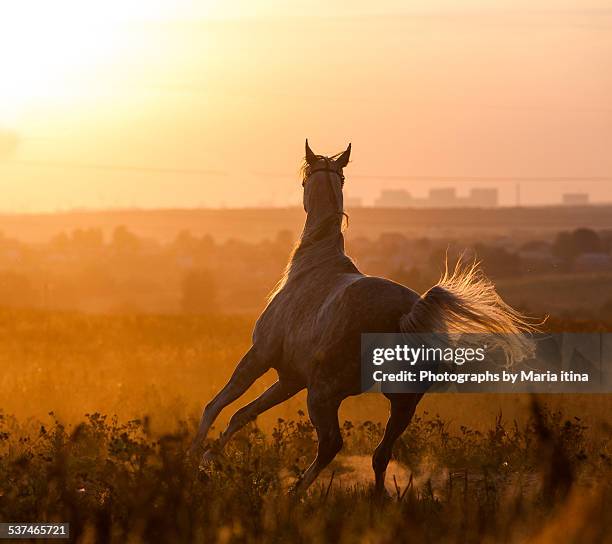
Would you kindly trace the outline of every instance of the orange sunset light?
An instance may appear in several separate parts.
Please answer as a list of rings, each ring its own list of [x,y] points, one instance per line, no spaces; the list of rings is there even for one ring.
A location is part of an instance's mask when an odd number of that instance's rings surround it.
[[[128,25],[149,21],[160,21],[182,13],[185,2],[137,0],[107,0],[103,2],[87,2],[76,0],[57,0],[49,3],[36,0],[24,0],[19,2],[4,3],[1,10],[0,23],[0,126],[15,125],[28,109],[58,101],[79,100],[85,92],[96,86],[107,74],[101,70],[105,67],[112,66],[125,51],[146,47],[130,29]],[[199,2],[200,13],[207,2]]]
[[[297,172],[305,136],[330,154],[350,140],[355,148],[346,193],[371,205],[383,189],[403,189],[422,199],[430,189],[455,183],[460,192],[494,184],[504,205],[516,204],[516,180],[523,180],[520,193],[524,204],[559,202],[563,192],[589,191],[594,202],[612,201],[608,180],[612,170],[609,96],[612,80],[608,66],[612,56],[611,13],[595,2],[587,7],[576,0],[564,0],[553,10],[547,1],[436,0],[432,2],[385,0],[374,5],[364,0],[346,2],[258,0],[107,0],[103,2],[74,0],[3,2],[0,22],[0,212],[54,211],[74,208],[295,206],[301,201]]]

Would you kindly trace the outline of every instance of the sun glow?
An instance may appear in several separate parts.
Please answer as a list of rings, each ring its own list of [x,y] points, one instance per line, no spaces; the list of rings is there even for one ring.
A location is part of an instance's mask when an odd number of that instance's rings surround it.
[[[142,44],[135,44],[129,26],[134,23],[163,19],[175,15],[181,8],[181,4],[165,1],[143,0],[107,0],[100,2],[77,0],[21,0],[17,2],[3,2],[0,11],[0,124],[10,126],[18,123],[19,116],[30,107],[61,100],[74,100],[84,94],[84,88],[89,89],[96,86],[104,73],[108,75],[113,70],[101,71],[103,65],[111,65],[124,51]]]

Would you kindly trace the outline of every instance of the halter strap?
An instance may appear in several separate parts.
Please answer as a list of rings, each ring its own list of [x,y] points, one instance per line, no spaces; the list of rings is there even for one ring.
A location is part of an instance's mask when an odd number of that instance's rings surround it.
[[[332,207],[340,208],[339,202],[335,196],[335,192],[333,188],[330,173],[335,173],[340,179],[343,187],[345,178],[342,172],[330,167],[330,159],[326,157],[320,157],[326,161],[326,167],[320,167],[310,171],[308,175],[302,183],[303,188],[312,175],[318,172],[326,172],[329,192],[328,193]],[[348,216],[343,209],[339,209],[326,219],[328,220],[337,216],[346,217],[348,226]],[[314,239],[316,240],[317,236],[315,235]]]
[[[310,172],[307,178],[304,182],[305,183],[309,177],[315,173],[320,172],[329,172],[337,174],[344,182],[345,176],[341,172],[335,169],[326,167],[328,168],[318,168],[310,171]]]
[[[308,175],[303,181],[301,186],[304,186],[310,177],[314,174],[318,172],[322,172],[333,173],[339,176],[341,180],[342,184],[344,184],[345,178],[344,174],[336,169],[330,167],[330,159],[326,157],[321,157],[326,161],[326,166],[317,168],[309,171]],[[329,181],[329,175],[328,178]]]

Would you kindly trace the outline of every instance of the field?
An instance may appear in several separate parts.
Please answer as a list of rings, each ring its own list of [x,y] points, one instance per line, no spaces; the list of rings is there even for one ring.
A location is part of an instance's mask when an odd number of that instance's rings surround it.
[[[316,442],[302,393],[264,414],[233,439],[220,462],[200,469],[186,453],[203,407],[223,385],[250,344],[252,327],[291,250],[303,213],[296,209],[278,210],[186,210],[93,212],[3,217],[0,250],[0,521],[69,521],[75,542],[538,542],[605,542],[612,528],[612,397],[608,395],[545,395],[429,394],[420,402],[415,419],[396,446],[387,474],[387,499],[372,495],[371,455],[381,436],[389,410],[383,396],[367,394],[347,399],[339,410],[345,448],[304,497],[291,497],[290,487],[314,457]],[[436,281],[444,255],[460,256],[465,250],[479,260],[505,300],[533,316],[551,315],[545,326],[555,332],[610,331],[612,226],[608,207],[578,208],[474,210],[354,210],[347,234],[347,249],[364,272],[389,277],[422,292]],[[266,389],[277,377],[270,371],[220,416],[210,436],[217,437],[234,411]]]
[[[305,414],[303,396],[273,410],[235,437],[221,462],[201,472],[185,454],[200,408],[227,379],[236,361],[248,346],[254,316],[102,315],[5,309],[0,314],[0,399],[0,520],[70,520],[75,540],[83,542],[330,542],[389,542],[394,541],[447,542],[603,542],[610,534],[612,459],[609,396],[549,396],[429,395],[421,404],[414,422],[398,444],[387,477],[389,498],[379,502],[371,496],[370,454],[381,436],[386,410],[385,400],[371,394],[347,400],[341,409],[345,449],[305,498],[293,499],[286,493],[292,481],[309,463],[316,447],[312,428]],[[551,327],[579,330],[585,324],[552,321]],[[268,375],[249,392],[249,400],[275,378]],[[212,432],[216,436],[236,406],[231,406]]]

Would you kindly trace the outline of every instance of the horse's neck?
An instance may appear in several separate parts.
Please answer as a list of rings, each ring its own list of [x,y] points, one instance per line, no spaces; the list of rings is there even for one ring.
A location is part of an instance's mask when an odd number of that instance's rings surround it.
[[[305,291],[310,291],[314,289],[320,292],[322,288],[328,281],[332,281],[340,273],[359,273],[351,259],[344,253],[344,239],[339,222],[329,224],[321,223],[311,223],[307,220],[304,230],[297,246],[290,259],[283,276],[270,296],[270,300],[274,299],[282,290],[297,296]]]
[[[299,259],[305,261],[311,260],[315,265],[318,257],[320,258],[327,254],[333,254],[344,255],[344,239],[341,228],[341,224],[342,216],[336,214],[321,216],[315,213],[309,213],[307,217],[299,243],[291,261]]]
[[[332,265],[335,258],[342,260],[346,258],[344,250],[344,238],[342,233],[335,233],[317,237],[302,237],[291,259],[291,264],[302,264],[306,266],[319,268]]]
[[[334,236],[342,238],[342,232],[341,228],[342,220],[342,214],[338,213],[332,213],[312,212],[307,215],[300,241],[300,246],[310,240],[315,240]]]
[[[344,237],[341,231],[340,220],[334,216],[312,224],[307,221],[299,243],[291,259],[288,269],[287,280],[302,278],[306,273],[315,274],[320,280],[327,274],[335,274],[352,266],[352,262],[346,255],[344,249]]]

